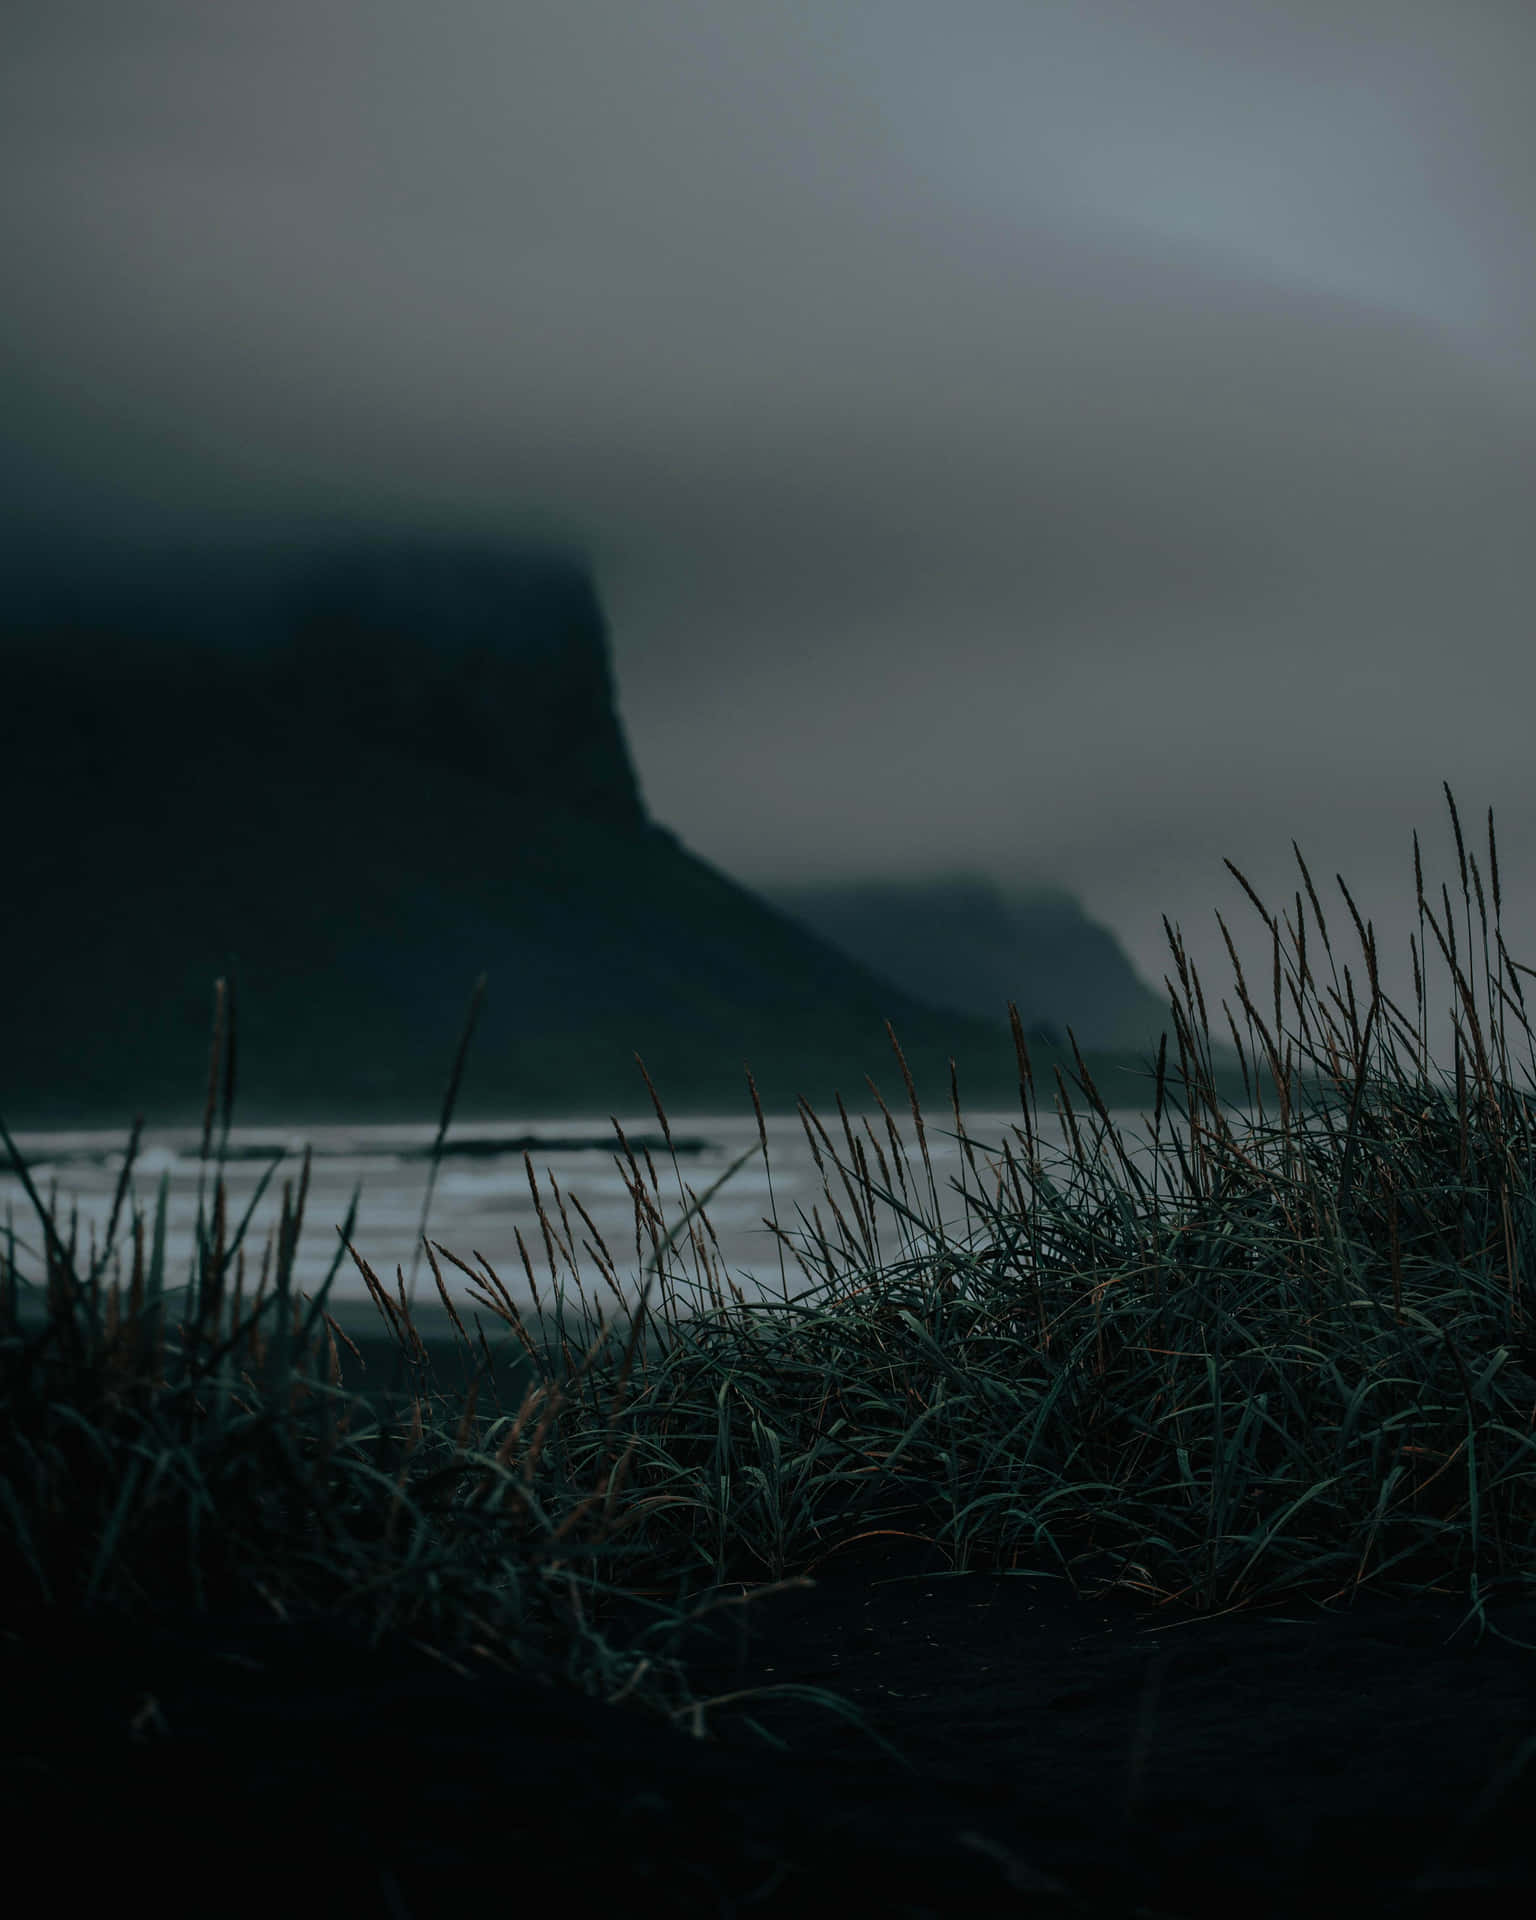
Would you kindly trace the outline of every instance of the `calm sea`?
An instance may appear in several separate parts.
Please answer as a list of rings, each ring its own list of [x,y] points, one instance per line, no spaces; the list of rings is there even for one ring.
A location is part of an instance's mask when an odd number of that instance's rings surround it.
[[[613,1319],[618,1307],[590,1245],[596,1237],[573,1203],[581,1202],[611,1256],[626,1304],[632,1304],[654,1245],[643,1227],[637,1250],[632,1178],[608,1117],[541,1116],[451,1126],[433,1185],[426,1233],[475,1268],[487,1261],[520,1309],[534,1307],[519,1234],[547,1313],[559,1275],[570,1312],[580,1311],[576,1284]],[[403,1275],[409,1300],[440,1316],[437,1286],[424,1257],[413,1270],[436,1127],[232,1128],[225,1174],[232,1227],[243,1219],[264,1175],[270,1176],[246,1228],[245,1299],[253,1297],[265,1242],[276,1234],[285,1182],[296,1192],[305,1145],[313,1153],[310,1185],[294,1271],[295,1285],[315,1297],[336,1257],[353,1192],[358,1192],[353,1245],[393,1294]],[[825,1269],[808,1234],[815,1212],[835,1248],[839,1231],[799,1115],[769,1115],[767,1165],[749,1113],[669,1119],[677,1159],[668,1154],[654,1113],[619,1116],[649,1196],[669,1230],[722,1176],[729,1175],[703,1209],[714,1235],[709,1254],[749,1301],[808,1293],[822,1285]],[[103,1242],[125,1153],[127,1134],[55,1133],[16,1136],[32,1181],[45,1200],[53,1193],[62,1232],[73,1214],[82,1256]],[[1023,1115],[1013,1112],[963,1116],[979,1172],[971,1173],[955,1135],[953,1114],[924,1122],[941,1220],[952,1245],[980,1244],[984,1228],[953,1184],[994,1197],[1004,1141],[1024,1160]],[[162,1174],[168,1189],[166,1286],[185,1287],[191,1269],[199,1201],[199,1131],[145,1131],[128,1192],[145,1216],[146,1249]],[[0,1172],[0,1232],[13,1225],[20,1275],[42,1282],[40,1224],[15,1171]],[[327,1298],[342,1325],[374,1327],[379,1318],[361,1274],[344,1250]],[[704,1272],[684,1229],[668,1266],[680,1315],[710,1305]],[[935,1212],[910,1115],[896,1115],[908,1186],[903,1204],[931,1223]],[[881,1260],[895,1263],[931,1240],[879,1204],[873,1215]],[[1066,1182],[1073,1175],[1063,1124],[1054,1112],[1037,1116],[1045,1171]],[[1150,1115],[1129,1110],[1112,1115],[1130,1160],[1151,1175]],[[893,1166],[894,1158],[883,1116],[853,1109],[851,1122],[878,1179],[866,1121]],[[466,1320],[480,1305],[465,1273],[440,1261],[447,1292]],[[115,1240],[123,1280],[132,1269],[131,1206],[125,1201]],[[841,1163],[850,1158],[836,1108],[818,1115]],[[851,1219],[842,1179],[823,1144],[826,1174],[845,1219]],[[1167,1113],[1163,1117],[1165,1192],[1178,1187]],[[803,1270],[767,1224],[775,1218],[810,1267]],[[552,1251],[539,1221],[533,1185],[559,1238]]]

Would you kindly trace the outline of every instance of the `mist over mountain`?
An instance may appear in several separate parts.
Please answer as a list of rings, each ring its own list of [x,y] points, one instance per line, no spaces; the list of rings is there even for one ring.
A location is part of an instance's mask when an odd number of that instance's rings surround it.
[[[763,897],[911,996],[940,1009],[996,1020],[1005,1017],[1009,1001],[1016,1004],[1025,1023],[1066,1036],[1069,1027],[1083,1049],[1156,1051],[1161,1033],[1173,1031],[1166,990],[1157,993],[1140,979],[1113,933],[1089,919],[1078,900],[1063,888],[1037,887],[1008,892],[985,878],[953,874],[929,880],[883,880],[795,887],[759,887]]]
[[[458,1109],[464,1117],[644,1110],[638,1050],[671,1112],[747,1108],[746,1062],[768,1107],[866,1098],[866,1073],[894,1103],[906,1097],[883,1024],[893,1022],[926,1103],[946,1105],[952,1055],[967,1103],[1014,1104],[1018,1074],[993,975],[956,939],[954,988],[930,971],[946,1010],[699,860],[648,815],[616,712],[603,613],[580,554],[416,538],[217,555],[37,577],[7,602],[0,638],[0,803],[10,824],[11,937],[0,945],[0,1114],[10,1127],[193,1123],[202,1116],[215,977],[234,979],[238,1053],[235,1117],[248,1123],[435,1118],[476,976],[489,976]],[[1050,1101],[1049,1049],[1035,1060]]]

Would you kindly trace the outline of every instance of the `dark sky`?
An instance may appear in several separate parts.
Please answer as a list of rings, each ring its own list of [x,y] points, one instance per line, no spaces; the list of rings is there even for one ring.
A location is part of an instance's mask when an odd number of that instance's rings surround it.
[[[228,535],[361,521],[575,534],[597,557],[625,716],[648,803],[689,845],[749,883],[962,870],[1070,886],[1156,985],[1169,964],[1160,915],[1182,924],[1214,1009],[1231,985],[1215,907],[1266,984],[1268,939],[1221,857],[1230,856],[1277,911],[1299,884],[1294,836],[1341,932],[1340,871],[1381,939],[1389,991],[1408,994],[1414,826],[1433,886],[1457,883],[1443,778],[1478,850],[1495,807],[1508,944],[1536,965],[1536,781],[1533,776],[1536,442],[1536,13],[1527,0],[1058,0],[815,0],[260,0],[10,0],[0,31],[0,401],[9,444],[0,489],[11,534]]]

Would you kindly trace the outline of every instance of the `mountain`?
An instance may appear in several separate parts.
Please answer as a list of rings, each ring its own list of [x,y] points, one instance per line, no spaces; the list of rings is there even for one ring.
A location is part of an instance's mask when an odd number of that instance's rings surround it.
[[[994,1020],[1005,1018],[1007,1003],[1015,1002],[1024,1021],[1065,1038],[1069,1026],[1083,1050],[1126,1050],[1155,1053],[1165,1029],[1174,1058],[1177,1050],[1166,992],[1155,992],[1140,979],[1112,933],[1087,917],[1078,901],[1066,890],[1042,887],[1007,894],[986,879],[959,875],[923,881],[867,881],[853,884],[758,888],[760,895],[901,990],[936,1008]]]
[[[1014,1050],[1000,1018],[934,1010],[692,854],[646,812],[615,707],[604,619],[582,557],[555,549],[458,544],[421,538],[104,559],[94,554],[49,574],[10,567],[0,608],[0,786],[10,913],[0,952],[0,1115],[11,1128],[196,1123],[203,1113],[214,978],[234,979],[238,1043],[235,1118],[261,1124],[435,1119],[476,976],[489,976],[457,1111],[465,1118],[646,1111],[638,1050],[671,1112],[749,1111],[743,1061],[770,1109],[866,1098],[866,1072],[895,1106],[905,1097],[883,1024],[892,1021],[930,1112],[947,1108],[951,1054],[967,1107],[1015,1104]],[[1051,1066],[1037,1039],[1035,1064],[1049,1111]]]

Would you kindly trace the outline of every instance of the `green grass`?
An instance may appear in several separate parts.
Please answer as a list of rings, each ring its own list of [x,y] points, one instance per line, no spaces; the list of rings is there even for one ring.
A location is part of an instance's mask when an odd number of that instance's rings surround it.
[[[1154,1172],[1131,1165],[1081,1057],[1053,1092],[1071,1150],[1046,1167],[1029,1053],[1013,1009],[1022,1122],[988,1142],[967,1135],[956,1088],[951,1107],[967,1165],[964,1244],[945,1238],[923,1116],[894,1035],[911,1111],[825,1125],[801,1102],[826,1201],[779,1235],[785,1278],[778,1297],[748,1304],[720,1264],[710,1229],[704,1196],[617,1141],[635,1203],[639,1304],[575,1196],[539,1195],[559,1339],[534,1342],[500,1274],[422,1236],[434,1283],[463,1340],[466,1387],[450,1396],[423,1363],[401,1273],[392,1298],[347,1221],[319,1298],[296,1297],[290,1280],[309,1187],[308,1154],[247,1298],[243,1221],[232,1220],[222,1170],[232,1111],[234,1025],[219,983],[205,1122],[197,1252],[176,1326],[165,1281],[165,1180],[149,1217],[128,1191],[139,1129],[131,1137],[105,1247],[85,1257],[0,1131],[41,1223],[42,1279],[23,1278],[14,1228],[0,1244],[0,1593],[16,1631],[39,1610],[262,1604],[343,1612],[377,1634],[399,1627],[451,1663],[467,1648],[704,1733],[708,1711],[670,1650],[689,1613],[797,1584],[849,1543],[886,1528],[935,1542],[955,1569],[1036,1569],[1089,1596],[1117,1586],[1157,1605],[1214,1615],[1303,1596],[1334,1605],[1358,1590],[1464,1595],[1480,1626],[1493,1588],[1536,1580],[1536,1353],[1531,1101],[1511,1086],[1507,1020],[1530,1036],[1517,967],[1504,947],[1491,809],[1487,837],[1493,915],[1449,792],[1467,934],[1426,902],[1416,840],[1415,1020],[1380,991],[1373,939],[1344,891],[1364,953],[1364,980],[1337,972],[1322,911],[1297,851],[1316,929],[1274,921],[1233,866],[1274,937],[1273,1005],[1255,1005],[1230,944],[1245,1038],[1223,1004],[1252,1100],[1239,1133],[1214,1091],[1204,993],[1173,930],[1170,1017],[1178,1059],[1148,1063]],[[412,1378],[408,1418],[341,1390],[337,1324],[323,1303],[343,1258],[359,1270]],[[1431,1070],[1424,1039],[1426,923],[1452,975],[1455,1071]],[[465,1330],[443,1280],[450,1266],[501,1330],[497,1351]],[[588,1235],[616,1311],[585,1297],[572,1253]],[[131,1271],[102,1284],[125,1200],[130,1205]],[[643,1601],[652,1625],[607,1638],[618,1601]],[[22,1327],[19,1289],[45,1292],[42,1329]],[[1482,1008],[1471,983],[1473,891],[1481,924]],[[850,1703],[820,1689],[790,1690],[864,1724]],[[444,1103],[439,1145],[451,1115],[477,998]],[[529,1289],[544,1313],[532,1255],[518,1237]],[[525,1388],[502,1403],[509,1352]],[[572,1331],[563,1268],[581,1305]],[[1318,939],[1333,986],[1318,990]]]

